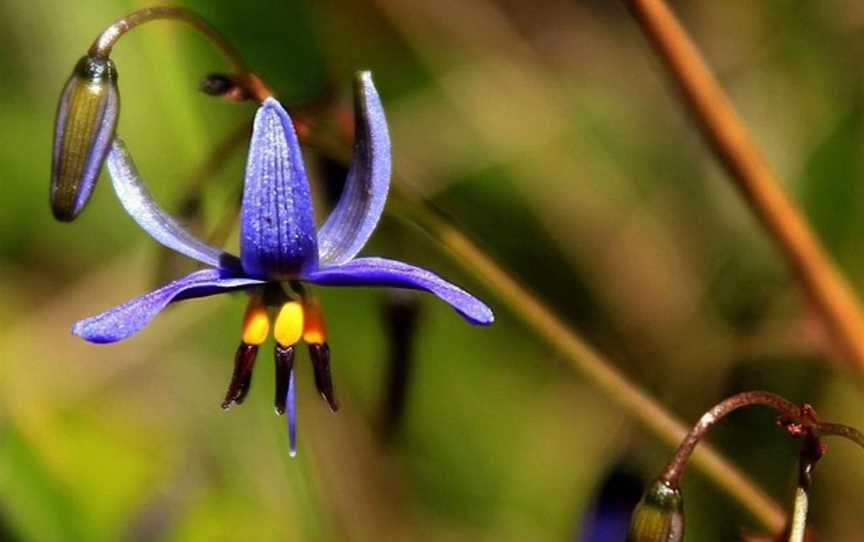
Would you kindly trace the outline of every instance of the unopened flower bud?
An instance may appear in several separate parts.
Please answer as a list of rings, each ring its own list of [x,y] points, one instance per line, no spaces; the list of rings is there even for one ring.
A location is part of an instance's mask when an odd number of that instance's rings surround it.
[[[119,98],[117,88],[117,73],[113,63],[108,57],[94,56],[84,56],[79,60],[62,93],[56,116],[50,196],[52,211],[57,220],[70,221],[76,218],[88,201],[113,138],[119,112]]]
[[[627,538],[627,542],[679,542],[683,540],[684,528],[683,499],[679,489],[672,487],[665,482],[657,480],[643,496],[633,513]]]

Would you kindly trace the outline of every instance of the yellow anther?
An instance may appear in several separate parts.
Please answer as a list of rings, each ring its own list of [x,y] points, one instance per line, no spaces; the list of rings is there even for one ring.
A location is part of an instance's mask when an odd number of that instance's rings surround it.
[[[274,335],[277,342],[283,346],[291,346],[297,343],[300,339],[303,333],[304,325],[304,312],[303,307],[298,301],[289,301],[282,306],[277,316],[274,329]]]
[[[262,300],[257,296],[253,296],[250,300],[244,318],[242,333],[242,341],[247,344],[256,346],[262,344],[267,338],[269,332],[270,324],[267,309]]]
[[[327,339],[326,327],[320,304],[317,298],[311,295],[307,295],[304,300],[305,315],[306,317],[303,332],[303,340],[309,344],[324,344]]]

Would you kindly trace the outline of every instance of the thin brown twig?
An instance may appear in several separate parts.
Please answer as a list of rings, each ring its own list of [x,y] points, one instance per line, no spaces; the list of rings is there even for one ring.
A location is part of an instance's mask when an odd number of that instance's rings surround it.
[[[864,448],[864,435],[852,426],[824,421],[809,404],[797,405],[779,395],[765,391],[757,390],[740,393],[727,398],[716,405],[703,414],[681,443],[673,457],[667,465],[659,479],[671,488],[677,488],[687,463],[698,444],[703,441],[707,434],[719,421],[740,408],[759,405],[772,408],[781,414],[778,422],[792,437],[805,439],[805,444],[811,444],[802,448],[802,465],[807,465],[807,473],[802,470],[802,479],[823,455],[824,450],[819,443],[820,437],[831,436],[843,438]]]
[[[833,264],[806,222],[781,187],[781,183],[762,157],[730,101],[714,77],[694,44],[676,17],[663,0],[624,0],[667,66],[704,134],[723,164],[731,174],[737,188],[779,246],[810,299],[820,313],[841,354],[860,372],[864,372],[864,317],[854,292]]]
[[[818,425],[819,435],[822,436],[835,436],[844,438],[856,444],[860,447],[864,448],[864,435],[855,428],[841,424],[823,422]]]
[[[776,423],[792,437],[803,439],[799,459],[799,473],[793,510],[784,533],[781,537],[789,542],[803,542],[808,537],[806,525],[813,470],[827,450],[821,439],[824,435],[844,438],[864,447],[864,435],[853,427],[824,421],[808,403],[797,405],[774,393],[756,390],[737,394],[722,401],[703,414],[684,439],[658,479],[665,487],[678,491],[683,473],[691,456],[713,427],[732,412],[748,406],[767,406],[781,413]]]
[[[704,414],[686,436],[660,477],[670,487],[677,488],[687,463],[694,450],[714,425],[727,415],[743,407],[761,405],[773,408],[791,419],[799,419],[799,407],[793,403],[773,393],[761,391],[751,391],[734,395],[717,404]]]

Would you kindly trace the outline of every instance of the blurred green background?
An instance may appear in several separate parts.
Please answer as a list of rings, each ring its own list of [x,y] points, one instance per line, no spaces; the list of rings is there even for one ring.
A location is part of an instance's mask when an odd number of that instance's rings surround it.
[[[54,223],[47,204],[53,117],[59,93],[77,58],[107,23],[147,3],[127,1],[4,0],[0,6],[0,274],[0,540],[380,540],[479,541],[566,540],[604,542],[596,522],[617,522],[672,452],[574,372],[480,281],[397,212],[385,218],[367,251],[429,267],[485,298],[496,310],[497,322],[489,329],[470,327],[430,296],[417,296],[418,326],[403,418],[387,431],[393,407],[387,400],[389,293],[359,289],[319,290],[328,317],[335,383],[343,408],[332,416],[315,393],[305,353],[298,358],[300,455],[289,460],[282,419],[273,415],[269,347],[262,349],[250,399],[241,407],[221,412],[245,299],[222,296],[177,305],[132,340],[109,346],[90,345],[68,334],[71,323],[146,291],[159,280],[161,250],[124,214],[104,178],[88,208],[74,225]],[[331,96],[348,105],[353,71],[372,69],[389,118],[396,168],[408,188],[426,196],[662,404],[688,421],[730,393],[760,387],[812,404],[827,418],[864,427],[860,379],[825,353],[824,335],[777,251],[741,201],[694,128],[648,44],[621,3],[598,0],[290,1],[186,2],[223,32],[290,108]],[[862,193],[864,6],[855,0],[731,0],[674,3],[763,149],[854,286],[864,292],[864,199]],[[250,120],[254,106],[227,104],[194,91],[202,76],[225,65],[206,43],[182,25],[162,21],[134,31],[115,48],[123,110],[119,127],[149,185],[163,205],[176,209],[187,181],[227,136]],[[773,497],[788,503],[793,485],[796,446],[773,427],[771,414],[758,410],[733,415],[711,440]],[[823,540],[858,540],[864,526],[861,452],[836,442],[816,474],[811,520]],[[689,541],[729,541],[758,527],[754,519],[693,469],[684,480]],[[204,187],[206,230],[222,218],[242,177],[244,142]]]

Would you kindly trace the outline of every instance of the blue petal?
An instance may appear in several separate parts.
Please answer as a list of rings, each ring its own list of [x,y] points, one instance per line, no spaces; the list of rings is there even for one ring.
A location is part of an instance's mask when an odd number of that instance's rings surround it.
[[[380,99],[372,81],[371,72],[359,72],[355,79],[355,140],[351,165],[340,200],[318,233],[319,256],[323,265],[338,265],[349,261],[361,250],[371,235],[379,220],[384,208],[389,188],[391,173],[391,149],[387,125]]]
[[[115,192],[126,211],[144,230],[160,243],[169,248],[212,267],[240,270],[239,259],[199,239],[180,225],[155,202],[140,176],[130,154],[122,140],[117,136],[113,141],[107,160],[107,166]]]
[[[295,278],[300,274],[317,268],[318,256],[313,209],[308,183],[298,142],[291,120],[277,100],[268,97],[257,112],[247,161],[242,210],[241,239],[241,260],[244,271],[250,276],[280,280]]]
[[[488,325],[494,321],[494,316],[490,308],[481,301],[458,287],[444,280],[430,271],[397,261],[380,258],[360,258],[339,266],[324,268],[303,277],[305,281],[316,284],[331,286],[384,286],[422,290],[430,292],[449,304],[468,321],[475,324]]]
[[[110,343],[128,338],[143,328],[163,309],[171,302],[190,298],[203,297],[256,285],[263,283],[259,280],[240,277],[225,277],[223,272],[213,269],[206,269],[197,271],[105,312],[78,322],[72,327],[72,333],[94,343]]]

